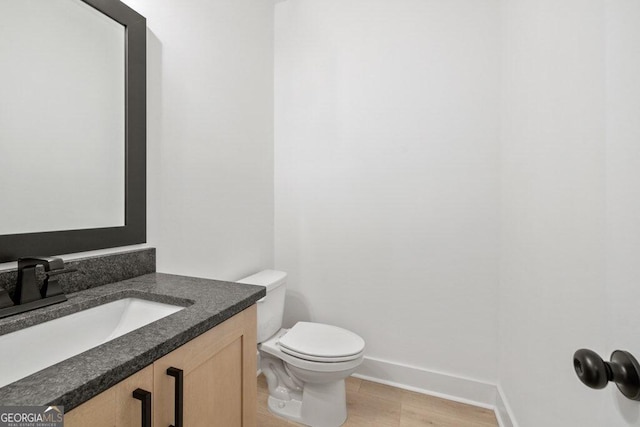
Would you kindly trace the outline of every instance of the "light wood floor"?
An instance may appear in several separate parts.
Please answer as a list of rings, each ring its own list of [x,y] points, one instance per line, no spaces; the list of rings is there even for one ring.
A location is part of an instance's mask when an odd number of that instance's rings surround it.
[[[498,426],[495,414],[490,410],[408,391],[351,377],[347,379],[347,394],[348,418],[343,427],[365,426],[370,427],[413,427],[426,426],[449,427],[494,427]],[[285,420],[270,413],[267,408],[268,389],[264,375],[259,375],[258,380],[258,427],[283,427],[300,426],[300,424]]]

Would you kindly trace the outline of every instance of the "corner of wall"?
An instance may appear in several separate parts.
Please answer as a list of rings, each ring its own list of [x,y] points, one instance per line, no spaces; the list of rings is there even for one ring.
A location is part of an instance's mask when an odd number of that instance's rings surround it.
[[[517,423],[512,410],[508,403],[505,393],[500,383],[499,382],[496,386],[497,389],[495,407],[495,413],[500,427],[518,427]]]

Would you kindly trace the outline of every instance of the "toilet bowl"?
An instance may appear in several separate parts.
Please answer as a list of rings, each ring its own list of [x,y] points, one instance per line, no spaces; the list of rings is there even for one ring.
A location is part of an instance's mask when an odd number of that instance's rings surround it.
[[[265,270],[237,282],[267,286],[267,296],[258,302],[258,347],[260,358],[260,368],[267,380],[269,391],[268,407],[271,412],[279,416],[313,427],[338,427],[346,421],[347,415],[345,385],[344,380],[355,371],[362,362],[365,344],[363,339],[353,332],[335,326],[310,322],[299,322],[289,329],[282,328],[282,317],[284,310],[284,302],[286,273],[272,270]]]

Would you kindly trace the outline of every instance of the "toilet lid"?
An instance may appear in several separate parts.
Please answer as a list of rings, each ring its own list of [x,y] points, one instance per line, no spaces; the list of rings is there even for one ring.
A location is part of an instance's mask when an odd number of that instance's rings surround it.
[[[359,356],[364,349],[365,343],[361,337],[354,333],[345,329],[334,326],[324,324],[305,322],[299,322],[278,340],[282,351],[296,357],[318,360],[327,359],[327,361],[334,361],[338,358],[342,360],[350,360]]]

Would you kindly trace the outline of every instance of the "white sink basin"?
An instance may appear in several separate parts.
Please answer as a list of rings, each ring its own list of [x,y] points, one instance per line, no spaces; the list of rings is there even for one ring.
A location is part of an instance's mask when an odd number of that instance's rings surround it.
[[[0,387],[4,386],[71,357],[181,310],[185,307],[149,301],[136,298],[125,298],[36,325],[0,337]]]

